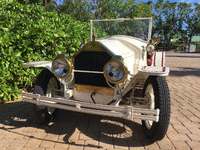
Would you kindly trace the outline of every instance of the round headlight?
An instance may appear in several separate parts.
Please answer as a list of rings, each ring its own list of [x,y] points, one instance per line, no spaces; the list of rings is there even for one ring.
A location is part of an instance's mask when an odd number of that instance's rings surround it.
[[[147,51],[149,52],[153,52],[155,50],[155,46],[153,44],[149,44],[147,47]]]
[[[119,61],[113,60],[109,61],[104,67],[104,77],[110,82],[114,84],[116,83],[120,83],[124,81],[127,77],[128,71],[126,67],[125,68],[124,64]]]
[[[63,79],[67,78],[71,73],[72,71],[70,64],[66,58],[58,58],[54,60],[52,64],[52,71],[54,75],[58,78]]]

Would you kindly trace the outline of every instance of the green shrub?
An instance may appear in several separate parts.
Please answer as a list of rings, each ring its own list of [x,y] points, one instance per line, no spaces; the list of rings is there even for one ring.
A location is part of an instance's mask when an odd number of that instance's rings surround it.
[[[71,55],[75,53],[80,47],[80,45],[86,38],[89,42],[89,23],[85,23],[78,21],[71,17],[65,14],[59,14],[56,12],[50,12],[46,11],[44,7],[39,5],[23,5],[17,2],[17,0],[1,0],[0,5],[0,69],[0,86],[1,84],[0,93],[0,98],[3,103],[7,101],[19,97],[20,92],[19,88],[26,88],[30,86],[34,83],[36,77],[42,69],[37,68],[33,68],[23,67],[23,62],[28,62],[44,60],[53,60],[57,54],[66,53]]]
[[[170,42],[171,44],[171,48],[177,49],[175,48],[179,47],[180,43],[179,45],[177,41],[172,41]]]

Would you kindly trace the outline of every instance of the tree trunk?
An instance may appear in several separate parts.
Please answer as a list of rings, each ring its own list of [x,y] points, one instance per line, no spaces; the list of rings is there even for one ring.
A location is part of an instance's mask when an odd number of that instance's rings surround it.
[[[189,39],[189,44],[188,53],[190,50],[190,48],[192,36],[190,34]]]
[[[171,37],[166,37],[165,40],[166,38],[167,46],[167,51],[169,51],[171,47],[170,43],[171,39]]]

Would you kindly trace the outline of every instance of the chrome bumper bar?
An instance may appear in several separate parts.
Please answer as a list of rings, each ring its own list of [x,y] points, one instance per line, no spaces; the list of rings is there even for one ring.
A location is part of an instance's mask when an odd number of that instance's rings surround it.
[[[67,110],[79,112],[92,114],[96,115],[100,115],[114,117],[123,118],[129,120],[137,119],[144,120],[148,120],[158,122],[159,118],[159,109],[154,110],[139,108],[135,108],[131,106],[118,106],[106,105],[89,103],[72,100],[71,100],[64,98],[58,98],[42,96],[38,94],[33,94],[22,92],[23,100],[23,101],[33,103],[37,105],[41,105]]]

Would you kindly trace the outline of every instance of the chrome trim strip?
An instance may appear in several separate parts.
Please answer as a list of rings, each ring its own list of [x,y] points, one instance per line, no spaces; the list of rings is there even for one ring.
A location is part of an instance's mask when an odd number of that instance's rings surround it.
[[[78,72],[87,73],[92,73],[103,74],[103,72],[97,71],[92,71],[80,70],[74,70],[74,72]]]

